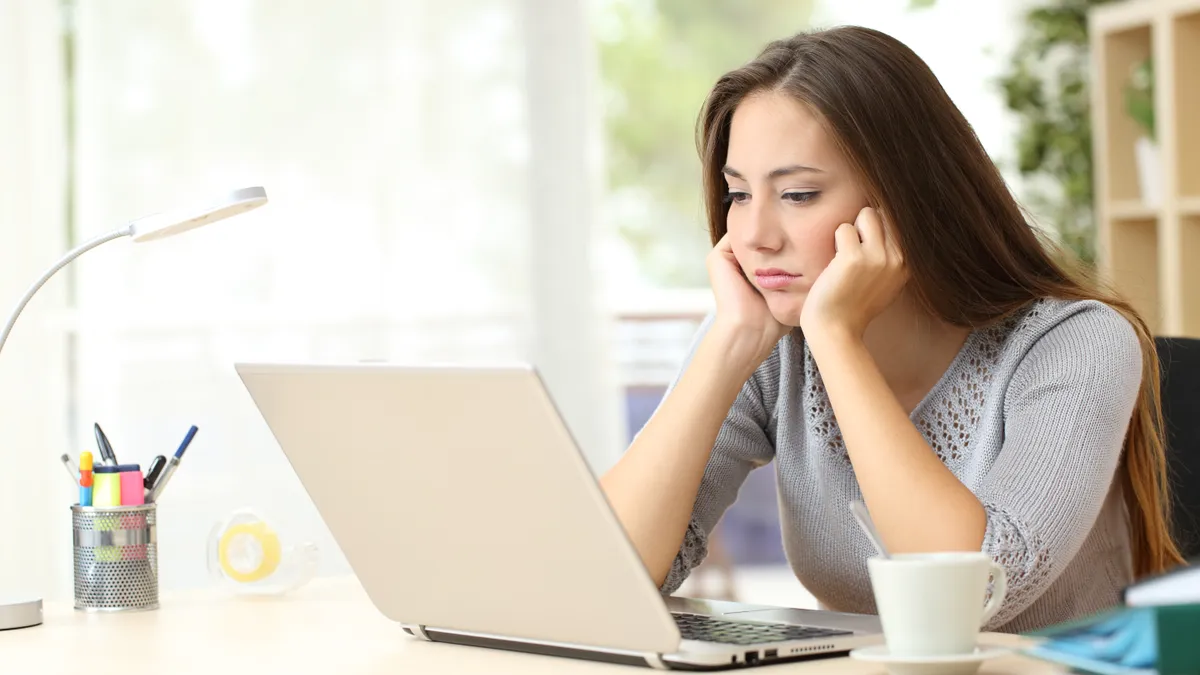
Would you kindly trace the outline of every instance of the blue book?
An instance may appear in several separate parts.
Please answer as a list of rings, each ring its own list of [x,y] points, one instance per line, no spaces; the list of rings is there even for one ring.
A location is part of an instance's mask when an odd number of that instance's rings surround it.
[[[1200,672],[1200,604],[1178,604],[1172,605],[1137,607],[1116,607],[1079,620],[1064,623],[1026,634],[1038,640],[1035,645],[1022,651],[1030,656],[1057,663],[1081,672],[1103,675],[1194,675]]]

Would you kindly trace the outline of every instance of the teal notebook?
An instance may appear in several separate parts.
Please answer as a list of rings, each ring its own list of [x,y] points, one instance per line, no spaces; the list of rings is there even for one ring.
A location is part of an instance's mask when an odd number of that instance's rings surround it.
[[[1144,607],[1116,607],[1076,621],[1071,621],[1027,634],[1040,639],[1037,645],[1023,651],[1026,655],[1060,664],[1081,672],[1105,675],[1200,675],[1200,603]]]

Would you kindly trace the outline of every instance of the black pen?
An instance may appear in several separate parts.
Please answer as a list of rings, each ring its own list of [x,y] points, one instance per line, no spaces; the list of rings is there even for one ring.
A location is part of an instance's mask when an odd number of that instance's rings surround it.
[[[119,465],[112,447],[103,431],[97,422],[94,425],[94,432],[98,447],[103,463],[109,465],[114,466]]]
[[[144,489],[148,492],[153,486],[158,478],[159,474],[165,466],[166,462],[166,458],[162,455],[158,455],[153,459],[146,472],[143,483]]]

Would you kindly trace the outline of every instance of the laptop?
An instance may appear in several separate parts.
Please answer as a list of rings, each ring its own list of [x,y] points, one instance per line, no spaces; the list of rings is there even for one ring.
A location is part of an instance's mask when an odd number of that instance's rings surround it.
[[[559,413],[536,369],[528,365],[476,366],[409,366],[379,363],[347,364],[238,363],[235,370],[376,609],[411,635],[424,640],[670,669],[713,670],[844,654],[857,647],[883,641],[878,617],[664,596],[651,579]]]

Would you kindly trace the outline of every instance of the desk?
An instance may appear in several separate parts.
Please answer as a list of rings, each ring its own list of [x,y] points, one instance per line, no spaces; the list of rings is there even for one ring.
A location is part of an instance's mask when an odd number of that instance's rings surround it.
[[[420,673],[555,675],[605,675],[660,672],[649,669],[417,641],[378,613],[354,578],[317,580],[293,594],[279,598],[234,598],[214,590],[164,595],[159,610],[138,613],[91,614],[74,610],[69,604],[47,603],[43,626],[0,633],[0,669],[5,675],[66,674],[74,675],[185,674],[221,675],[274,673],[336,675],[408,675]],[[783,674],[883,675],[885,668],[841,657],[728,672]],[[1066,672],[1049,664],[1013,655],[984,663],[980,674],[1041,675]],[[987,642],[1011,645],[1021,644],[1016,636],[986,635]],[[91,659],[85,668],[81,659],[92,653],[112,656]]]

